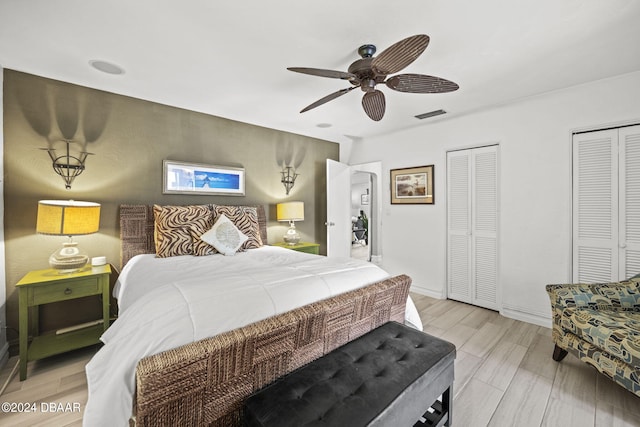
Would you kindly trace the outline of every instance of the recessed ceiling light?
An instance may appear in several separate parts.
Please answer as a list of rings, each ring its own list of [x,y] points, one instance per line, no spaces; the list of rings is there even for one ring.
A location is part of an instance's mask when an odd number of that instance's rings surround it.
[[[109,62],[101,60],[92,60],[88,63],[96,69],[105,73],[116,75],[124,74],[124,70],[119,66]]]
[[[320,123],[316,125],[317,127],[322,128],[328,128],[332,126],[332,124],[328,123]]]

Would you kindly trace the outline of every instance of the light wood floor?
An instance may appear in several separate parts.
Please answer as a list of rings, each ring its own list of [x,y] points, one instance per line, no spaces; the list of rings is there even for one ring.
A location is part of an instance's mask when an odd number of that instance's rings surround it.
[[[456,347],[453,417],[453,425],[457,427],[475,426],[510,427],[544,426],[581,427],[597,426],[607,427],[640,426],[640,399],[613,382],[570,354],[560,364],[551,359],[553,347],[550,329],[506,318],[496,312],[449,300],[439,300],[418,295],[412,295],[423,321],[425,332],[454,343]]]
[[[569,354],[560,364],[550,359],[553,347],[549,329],[505,318],[492,311],[448,300],[440,300],[413,294],[413,298],[420,313],[427,333],[448,340],[456,345],[453,421],[455,427],[479,426],[508,427],[546,426],[579,427],[599,426],[606,427],[640,426],[640,399],[612,382]],[[38,413],[12,414],[0,413],[0,426],[80,426],[82,413],[42,413],[41,402],[78,403],[83,411],[87,396],[84,366],[95,352],[96,348],[89,348],[30,363],[27,381],[20,382],[15,374],[0,398],[0,402],[36,402]],[[12,358],[7,366],[0,374],[0,388],[18,360]]]

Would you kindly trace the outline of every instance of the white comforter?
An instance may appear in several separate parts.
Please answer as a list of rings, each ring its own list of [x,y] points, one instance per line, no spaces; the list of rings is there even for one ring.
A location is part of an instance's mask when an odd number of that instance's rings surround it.
[[[126,426],[131,413],[135,384],[135,368],[140,359],[179,346],[237,328],[286,311],[387,278],[389,274],[373,264],[353,259],[338,259],[322,257],[270,246],[266,246],[229,257],[220,255],[201,257],[186,256],[167,258],[157,258],[153,255],[140,255],[129,261],[119,277],[114,293],[119,305],[119,318],[101,337],[104,345],[86,366],[89,396],[83,419],[83,426]],[[405,317],[408,323],[421,330],[422,325],[414,304],[409,298]]]

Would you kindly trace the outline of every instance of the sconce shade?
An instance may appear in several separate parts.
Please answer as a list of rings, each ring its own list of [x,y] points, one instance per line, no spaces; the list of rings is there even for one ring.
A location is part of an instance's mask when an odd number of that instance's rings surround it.
[[[99,231],[100,214],[100,204],[91,202],[73,201],[42,200],[38,202],[38,207],[36,231],[41,234],[52,235],[65,235],[69,236],[90,234]]]
[[[85,162],[88,156],[93,154],[85,151],[82,147],[73,156],[70,148],[75,142],[71,140],[63,140],[66,144],[66,154],[58,155],[53,147],[43,148],[41,149],[47,151],[52,161],[52,166],[55,172],[62,177],[65,182],[65,188],[69,190],[75,178],[85,170]]]
[[[277,204],[277,221],[300,221],[304,220],[304,202],[286,202]]]

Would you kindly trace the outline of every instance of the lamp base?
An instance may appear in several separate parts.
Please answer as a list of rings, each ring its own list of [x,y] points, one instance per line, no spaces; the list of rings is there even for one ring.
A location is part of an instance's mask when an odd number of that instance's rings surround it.
[[[77,242],[69,242],[62,244],[64,245],[49,257],[49,264],[52,269],[56,269],[61,273],[70,273],[78,270],[84,267],[88,261],[88,256],[80,251]]]
[[[284,242],[292,246],[298,244],[300,241],[300,236],[297,231],[294,224],[292,222],[291,225],[284,236],[283,237]]]

